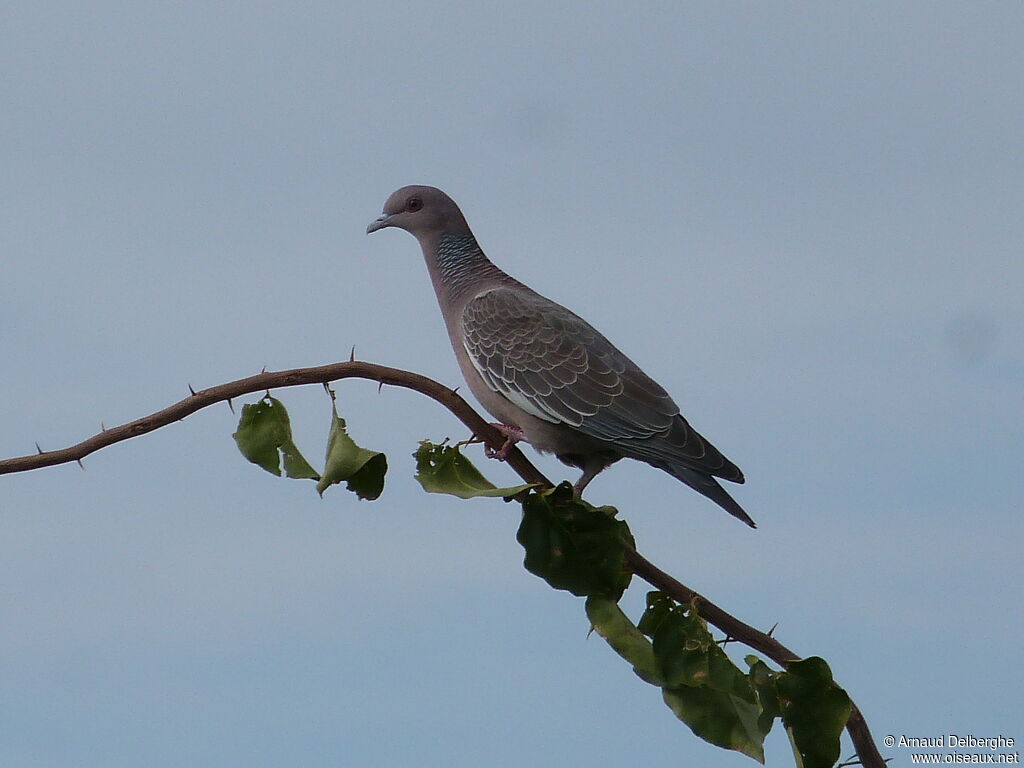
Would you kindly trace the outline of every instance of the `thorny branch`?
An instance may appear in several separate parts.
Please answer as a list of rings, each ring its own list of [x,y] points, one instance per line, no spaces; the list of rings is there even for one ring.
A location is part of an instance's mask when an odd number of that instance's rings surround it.
[[[424,394],[447,408],[490,448],[498,451],[506,442],[505,436],[485,420],[454,390],[416,373],[360,361],[352,360],[328,365],[279,371],[269,371],[198,391],[189,386],[191,395],[164,409],[122,425],[108,428],[77,444],[60,450],[44,451],[37,446],[37,453],[0,461],[0,474],[16,473],[59,464],[75,462],[102,448],[164,427],[208,406],[244,395],[277,388],[330,382],[347,378],[369,379],[384,385],[404,387]],[[627,549],[627,559],[634,574],[682,604],[693,604],[702,617],[730,637],[764,654],[783,667],[800,657],[771,636],[748,625],[658,568],[633,549]],[[854,703],[847,728],[861,764],[867,768],[884,768],[886,764],[875,744],[863,715]],[[506,452],[506,462],[525,481],[550,488],[552,484],[519,449],[513,446]]]

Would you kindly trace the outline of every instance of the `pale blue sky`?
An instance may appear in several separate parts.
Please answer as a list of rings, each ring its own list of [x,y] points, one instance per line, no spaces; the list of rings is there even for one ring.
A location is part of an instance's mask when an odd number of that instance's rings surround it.
[[[362,358],[461,383],[414,240],[403,233],[362,234],[392,189],[410,182],[438,185],[460,202],[486,252],[509,271],[585,316],[674,394],[689,419],[745,470],[749,482],[735,494],[761,526],[752,532],[668,476],[638,463],[621,463],[591,485],[592,501],[618,505],[648,557],[750,623],[770,628],[795,651],[824,655],[877,734],[1024,736],[1019,715],[1024,401],[1024,74],[1024,8],[1018,3],[662,3],[616,9],[589,3],[433,4],[7,4],[0,27],[0,341],[3,351],[0,450],[4,457],[63,446],[181,399],[187,391],[270,369]],[[73,465],[0,478],[0,764],[15,766],[395,766],[620,764],[746,766],[753,762],[699,742],[588,628],[581,603],[523,571],[513,506],[425,496],[411,477],[416,440],[465,434],[442,409],[413,394],[353,381],[339,385],[339,405],[358,441],[389,453],[393,472],[376,504],[269,476],[243,461],[231,441],[237,418],[221,406]],[[291,408],[300,447],[319,457],[331,405],[316,387],[275,393]],[[768,765],[792,764],[782,732],[768,739]],[[638,582],[624,602],[636,616],[646,590]],[[576,477],[549,458],[538,460],[549,475]],[[512,480],[507,468],[485,464],[494,481]]]

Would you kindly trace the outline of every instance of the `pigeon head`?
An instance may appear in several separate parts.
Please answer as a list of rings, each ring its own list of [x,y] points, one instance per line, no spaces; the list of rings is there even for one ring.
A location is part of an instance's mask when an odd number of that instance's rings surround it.
[[[464,217],[455,202],[439,189],[428,186],[414,185],[400,188],[392,194],[384,204],[382,215],[368,225],[367,234],[388,227],[397,227],[410,233],[422,241],[427,238],[450,234],[466,235],[471,233]]]

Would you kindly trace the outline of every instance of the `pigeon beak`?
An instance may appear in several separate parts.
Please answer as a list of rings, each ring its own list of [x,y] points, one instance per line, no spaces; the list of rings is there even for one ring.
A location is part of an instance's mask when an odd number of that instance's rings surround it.
[[[384,214],[373,221],[367,226],[366,233],[369,234],[386,227],[391,226],[391,215]]]

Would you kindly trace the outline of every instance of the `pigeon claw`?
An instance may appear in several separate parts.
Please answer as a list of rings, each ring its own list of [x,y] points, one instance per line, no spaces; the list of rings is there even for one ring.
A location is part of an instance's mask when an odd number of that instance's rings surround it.
[[[515,425],[508,425],[495,423],[490,425],[496,429],[505,437],[505,441],[499,449],[495,449],[485,446],[485,451],[488,457],[497,459],[501,461],[505,461],[510,450],[519,442],[525,439],[525,434],[521,428]]]

